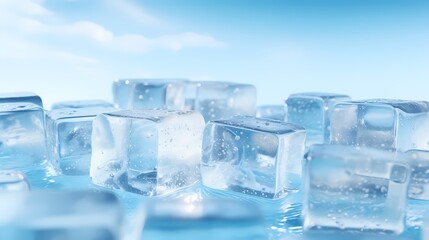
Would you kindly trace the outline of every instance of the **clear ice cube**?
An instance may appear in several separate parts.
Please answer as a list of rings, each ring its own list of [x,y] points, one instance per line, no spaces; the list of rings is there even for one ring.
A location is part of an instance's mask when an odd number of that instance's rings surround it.
[[[93,147],[90,173],[93,183],[101,186],[148,195],[158,195],[191,185],[200,179],[200,169],[202,133],[204,128],[204,120],[199,112],[164,110],[128,110],[99,115],[94,121],[92,140]]]
[[[304,127],[307,132],[307,141],[306,145],[309,146],[313,144],[328,143],[330,138],[330,117],[335,104],[341,101],[350,100],[349,96],[341,94],[327,93],[315,93],[309,92],[307,93],[299,93],[290,95],[286,101],[287,109],[287,122],[297,124]]]
[[[411,175],[409,188],[408,195],[411,198],[423,200],[429,200],[429,151],[421,150],[410,150],[406,152],[409,158],[409,163],[411,170]]]
[[[218,199],[207,199],[200,201],[193,202],[175,201],[153,201],[145,206],[145,222],[142,234],[142,239],[150,239],[154,240],[169,239],[185,240],[190,239],[204,239],[210,236],[215,238],[224,240],[249,239],[267,239],[265,228],[262,215],[257,207],[248,203],[237,201]]]
[[[217,120],[209,122],[205,128],[203,142],[202,174],[203,184],[211,188],[238,192],[273,199],[284,197],[288,192],[298,190],[300,186],[302,156],[304,151],[305,131],[302,127],[280,121],[244,116],[239,116],[224,120]]]
[[[185,105],[185,88],[186,80],[178,79],[124,79],[113,82],[113,93],[114,101],[120,109],[142,109],[163,108],[179,110],[183,110]]]
[[[37,95],[33,93],[29,92],[16,92],[12,93],[0,93],[0,103],[31,103],[43,108],[43,106],[42,99]]]
[[[105,107],[109,108],[109,107],[113,108],[115,106],[111,103],[103,100],[80,100],[76,101],[66,101],[58,102],[53,104],[51,109],[53,110],[63,108],[79,108],[98,107]]]
[[[286,120],[285,119],[286,114],[285,111],[285,106],[281,105],[264,105],[262,106],[258,106],[257,108],[256,117],[260,118],[264,118],[282,121]]]
[[[120,240],[121,236],[122,212],[117,198],[113,194],[104,192],[86,192],[82,191],[72,192],[63,191],[59,192],[42,191],[40,192],[34,191],[30,192],[13,192],[0,194],[0,212],[2,213],[0,219],[0,239],[39,240],[55,240],[59,239],[66,240],[102,240]]]
[[[353,145],[389,149],[395,148],[404,151],[412,149],[416,149],[429,150],[429,110],[429,102],[419,101],[393,100],[383,99],[374,99],[370,100],[342,102],[336,105],[331,118],[331,143],[336,144]]]
[[[56,168],[66,175],[71,175],[88,174],[91,155],[91,145],[92,123],[93,119],[99,114],[108,112],[117,111],[112,107],[87,107],[85,108],[61,108],[53,110],[47,113],[46,133],[48,138],[49,158]]]
[[[427,213],[426,213],[422,220],[422,225],[420,227],[420,236],[419,240],[429,240],[429,214]]]
[[[187,93],[186,100],[187,109],[192,109],[201,112],[206,122],[217,119],[225,119],[237,115],[244,115],[255,116],[256,110],[256,100],[257,94],[256,89],[253,85],[228,82],[220,82],[202,81],[200,82],[188,82],[186,93]]]
[[[19,171],[9,170],[0,170],[0,191],[1,193],[5,192],[16,191],[26,191],[30,190],[30,186],[28,181],[23,173]]]
[[[407,163],[407,157],[398,152],[373,149],[369,148],[340,145],[311,145],[305,157],[304,186],[303,191],[304,197],[302,215],[304,219],[304,229],[331,229],[368,232],[401,233],[404,229],[404,220],[406,209],[407,189],[410,177],[410,169]]]
[[[16,102],[0,103],[0,169],[7,169],[24,168],[43,163],[46,159],[45,127],[44,124],[44,111],[42,107],[33,103],[25,102]]]

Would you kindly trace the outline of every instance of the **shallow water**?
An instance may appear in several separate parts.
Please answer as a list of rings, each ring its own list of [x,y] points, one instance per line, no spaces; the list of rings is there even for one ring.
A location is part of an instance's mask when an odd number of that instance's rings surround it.
[[[429,211],[429,205],[427,202],[418,200],[409,200],[406,223],[408,228],[404,233],[398,236],[390,235],[374,235],[358,233],[346,233],[338,231],[326,232],[315,232],[303,233],[301,217],[300,218],[302,196],[300,192],[293,193],[286,197],[280,200],[272,200],[235,193],[227,193],[222,191],[205,188],[199,182],[193,186],[183,189],[168,195],[158,196],[150,199],[162,199],[181,200],[188,202],[199,201],[203,199],[212,198],[234,199],[258,206],[264,217],[264,221],[267,232],[267,239],[274,240],[343,240],[370,240],[374,239],[393,240],[420,240],[420,227],[422,223],[422,218],[425,213]],[[76,176],[56,175],[52,169],[42,166],[28,171],[24,171],[28,178],[32,188],[38,190],[44,189],[61,190],[90,189],[97,191],[103,189],[92,184],[88,176]],[[135,194],[122,191],[112,191],[117,195],[123,207],[125,214],[124,239],[129,240],[139,239],[143,217],[143,211],[139,206],[150,198]]]

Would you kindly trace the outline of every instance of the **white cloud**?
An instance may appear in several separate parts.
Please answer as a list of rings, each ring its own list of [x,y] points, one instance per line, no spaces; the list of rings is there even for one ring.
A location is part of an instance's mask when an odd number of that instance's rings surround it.
[[[171,35],[165,35],[158,37],[152,38],[148,38],[142,35],[130,35],[118,36],[115,40],[114,45],[118,48],[125,51],[132,52],[143,53],[156,48],[165,49],[176,51],[182,50],[183,48],[190,47],[222,47],[226,46],[226,44],[210,36],[196,33],[192,32],[186,32],[188,33],[183,33]]]
[[[80,21],[71,24],[46,28],[44,29],[50,29],[51,33],[71,35],[88,38],[99,43],[102,43],[104,47],[129,53],[144,53],[151,50],[160,49],[165,49],[174,51],[178,51],[187,48],[201,47],[214,48],[225,47],[226,43],[220,41],[211,36],[192,32],[178,33],[180,34],[163,35],[156,37],[147,37],[141,34],[134,34],[116,35],[105,27],[96,23],[88,21]]]
[[[56,50],[47,48],[35,43],[26,40],[12,36],[6,35],[0,35],[0,57],[7,59],[34,60],[46,59],[47,60],[60,60],[65,62],[69,62],[80,65],[83,64],[97,64],[98,60],[97,59],[66,51],[60,50]]]
[[[54,27],[50,30],[53,32],[62,33],[74,35],[83,36],[89,37],[89,38],[102,43],[111,41],[114,37],[113,33],[108,30],[102,26],[93,22],[87,21],[79,21],[72,24],[55,27]]]
[[[115,50],[119,50],[127,52],[138,53],[144,53],[151,50],[158,49],[165,49],[177,51],[190,47],[207,47],[212,48],[225,47],[226,43],[220,41],[211,36],[192,32],[178,33],[180,34],[163,35],[156,37],[147,37],[141,34],[134,34],[116,35],[105,27],[96,23],[88,21],[81,21],[68,25],[64,25],[51,28],[51,32],[56,33],[64,33],[70,35],[84,36],[100,43],[103,43],[105,47],[109,47]]]
[[[20,32],[33,32],[36,30],[41,30],[45,25],[37,18],[40,18],[53,15],[50,11],[42,6],[39,1],[33,0],[0,0],[0,30],[5,29],[9,31]]]
[[[147,12],[146,10],[134,3],[128,0],[107,0],[106,2],[113,8],[117,11],[118,11],[124,16],[129,17],[138,22],[144,25],[151,26],[157,26],[161,25],[161,21]]]
[[[209,35],[193,32],[188,32],[150,37],[140,33],[118,34],[102,25],[91,21],[83,21],[68,22],[45,7],[42,0],[0,0],[0,35],[7,35],[0,43],[0,55],[16,58],[56,58],[63,61],[78,62],[85,64],[95,64],[99,61],[92,57],[83,56],[82,54],[74,53],[92,41],[105,51],[109,51],[139,54],[158,49],[164,49],[172,51],[178,51],[187,48],[215,48],[227,46],[226,44]],[[142,8],[127,0],[109,0],[108,3],[115,7],[122,15],[128,15],[146,24],[153,25],[160,24],[159,20],[149,14]],[[58,43],[55,50],[51,42]],[[69,47],[75,50],[67,50]]]
[[[46,8],[42,6],[42,1],[34,0],[1,0],[0,3],[1,12],[3,13],[8,12],[12,12],[16,14],[39,16],[48,15],[52,13]]]

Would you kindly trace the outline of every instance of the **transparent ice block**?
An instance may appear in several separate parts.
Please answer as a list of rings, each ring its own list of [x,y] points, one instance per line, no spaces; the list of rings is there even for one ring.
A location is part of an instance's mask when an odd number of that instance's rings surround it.
[[[42,107],[33,103],[23,102],[10,102],[8,103],[0,103],[0,169],[11,169],[31,167],[37,165],[42,164],[46,159],[45,126],[44,111]]]
[[[113,82],[113,93],[114,101],[120,109],[141,109],[164,108],[178,110],[184,109],[185,103],[185,85],[187,81],[182,79],[123,79]]]
[[[409,158],[409,164],[411,168],[411,175],[408,196],[411,198],[423,200],[429,200],[429,151],[421,150],[410,150],[406,152]]]
[[[63,108],[79,108],[98,107],[103,107],[112,108],[115,106],[111,103],[103,100],[80,100],[76,101],[66,101],[58,102],[53,104],[51,109],[53,110]]]
[[[404,230],[404,220],[406,209],[407,190],[410,177],[410,169],[408,165],[406,156],[398,152],[373,149],[369,148],[339,145],[311,145],[305,157],[305,169],[303,195],[304,195],[302,215],[304,220],[304,229],[329,229],[365,232],[400,233]]]
[[[307,141],[306,145],[309,146],[312,144],[328,143],[330,134],[330,117],[335,104],[341,101],[350,100],[349,96],[341,94],[307,92],[309,93],[299,93],[290,95],[286,101],[287,107],[287,122],[297,124],[304,127],[307,132]]]
[[[304,153],[305,131],[302,127],[280,121],[265,119],[260,119],[253,117],[240,116],[225,120],[217,120],[209,122],[206,127],[204,133],[203,145],[202,174],[203,184],[211,188],[232,191],[273,199],[284,197],[290,192],[298,190],[300,185],[302,157]]]
[[[200,167],[202,134],[204,127],[204,120],[199,112],[164,110],[128,110],[99,115],[94,121],[92,140],[93,147],[90,173],[93,183],[105,187],[133,192],[151,196],[165,193],[191,185],[200,179]]]
[[[337,104],[332,114],[331,121],[331,143],[336,144],[340,144],[362,146],[389,149],[395,148],[403,151],[414,149],[429,150],[429,110],[429,102],[419,101],[396,100],[382,99],[373,99],[369,100],[344,102]]]
[[[256,100],[257,94],[256,89],[253,85],[228,82],[202,81],[200,82],[188,82],[187,87],[187,95],[186,100],[188,109],[193,109],[200,112],[206,121],[207,122],[211,120],[224,119],[237,115],[244,115],[255,116],[256,110]]]
[[[15,92],[13,93],[0,93],[0,103],[31,103],[43,108],[43,103],[41,98],[37,94],[29,92]]]
[[[257,108],[256,117],[260,118],[264,118],[282,121],[286,120],[285,119],[286,114],[285,111],[285,106],[281,105],[264,105],[262,106],[258,106]]]
[[[69,175],[75,175],[88,174],[91,155],[91,146],[92,122],[98,114],[115,111],[117,110],[112,107],[87,107],[85,108],[61,108],[53,110],[47,113],[47,131],[49,154],[49,158],[53,165],[64,174]]]
[[[23,173],[19,171],[9,170],[0,170],[0,193],[14,191],[26,191],[30,190],[30,185],[28,181]]]

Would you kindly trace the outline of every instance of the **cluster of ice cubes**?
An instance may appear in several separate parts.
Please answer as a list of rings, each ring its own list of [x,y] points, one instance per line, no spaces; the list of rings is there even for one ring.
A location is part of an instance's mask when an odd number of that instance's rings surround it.
[[[33,93],[0,94],[0,210],[0,239],[122,239],[124,234],[124,214],[120,199],[128,199],[129,194],[150,198],[161,199],[142,203],[134,222],[138,229],[131,235],[138,239],[166,239],[173,238],[182,239],[203,238],[209,234],[217,235],[219,239],[266,239],[263,218],[257,208],[241,201],[196,198],[191,201],[168,201],[162,197],[201,185],[205,188],[222,191],[225,195],[239,194],[243,199],[251,198],[281,201],[293,196],[302,196],[302,227],[307,232],[337,230],[352,232],[366,232],[391,236],[401,234],[407,227],[405,221],[408,200],[429,201],[429,102],[382,99],[354,100],[343,94],[321,93],[302,93],[289,95],[284,104],[257,106],[256,88],[247,83],[191,81],[184,79],[122,79],[112,83],[113,103],[101,100],[84,100],[56,102],[49,111],[44,108],[41,98]],[[95,187],[82,191],[40,191],[39,183],[26,177],[32,170],[41,168],[57,176],[88,177]]]

